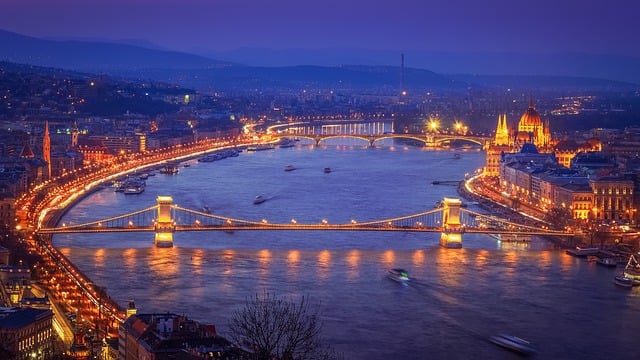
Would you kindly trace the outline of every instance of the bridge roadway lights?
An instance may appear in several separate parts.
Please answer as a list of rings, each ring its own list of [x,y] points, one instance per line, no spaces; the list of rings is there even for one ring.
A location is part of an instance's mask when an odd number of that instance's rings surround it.
[[[460,212],[462,201],[456,198],[447,198],[445,197],[442,202],[443,206],[442,213],[442,228],[440,240],[440,245],[446,248],[462,248],[462,236],[464,229],[460,220]],[[158,216],[155,225],[155,245],[158,247],[173,247],[173,234],[175,231],[175,223],[171,216],[171,209],[173,201],[171,196],[157,196],[158,210]]]

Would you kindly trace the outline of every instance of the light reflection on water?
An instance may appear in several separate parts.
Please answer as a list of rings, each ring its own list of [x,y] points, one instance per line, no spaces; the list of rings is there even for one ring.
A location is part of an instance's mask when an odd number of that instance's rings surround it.
[[[243,305],[246,298],[267,291],[283,296],[308,296],[321,309],[325,338],[349,359],[426,359],[471,359],[510,359],[514,355],[489,344],[486,337],[503,331],[525,337],[537,344],[540,358],[629,359],[636,349],[635,337],[640,331],[640,287],[625,293],[611,284],[613,272],[569,256],[539,238],[526,245],[499,243],[489,236],[465,234],[462,249],[455,250],[439,248],[439,234],[365,233],[327,232],[277,233],[200,233],[174,233],[175,248],[166,249],[154,248],[152,234],[56,236],[53,243],[96,283],[108,288],[111,297],[124,306],[133,298],[142,312],[176,312],[214,325],[225,336],[229,314]],[[457,178],[483,164],[482,153],[465,152],[460,160],[453,160],[451,151],[432,151],[402,147],[369,149],[362,146],[301,147],[256,153],[212,163],[196,163],[176,176],[152,176],[144,193],[126,197],[109,190],[99,191],[67,213],[65,221],[80,223],[152,206],[156,196],[170,194],[179,205],[199,210],[206,204],[216,214],[238,218],[290,222],[293,216],[300,223],[318,222],[325,217],[332,223],[381,219],[425,211],[443,196],[456,197],[455,187],[430,185],[433,180]],[[406,268],[412,278],[408,286],[401,286],[385,277],[388,269],[394,267]],[[251,203],[257,193],[271,198],[259,207]],[[295,164],[297,171],[282,171],[287,164]],[[335,170],[329,175],[321,171],[326,165]]]

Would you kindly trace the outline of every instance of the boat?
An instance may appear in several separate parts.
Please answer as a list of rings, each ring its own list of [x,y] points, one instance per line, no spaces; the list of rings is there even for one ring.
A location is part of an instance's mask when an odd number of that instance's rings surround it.
[[[585,248],[575,247],[577,248],[573,249],[566,250],[566,253],[573,256],[580,257],[586,257],[592,255],[597,255],[600,250],[599,248]]]
[[[188,168],[186,167],[190,167],[190,164],[189,163],[185,163],[184,165],[183,163],[183,167]]]
[[[330,167],[325,167],[323,171],[325,172],[323,173],[330,173],[332,171]]]
[[[287,138],[284,139],[283,138],[279,144],[280,149],[281,148],[287,148],[294,147],[295,145],[295,141]]]
[[[149,176],[149,174],[147,173],[142,173],[139,177],[140,180],[147,180]]]
[[[160,169],[160,173],[172,175],[178,173],[178,168],[176,164],[166,164]]]
[[[388,277],[393,280],[395,281],[404,283],[410,280],[409,276],[406,270],[399,268],[393,268],[388,271]]]
[[[611,257],[601,257],[596,260],[598,265],[604,266],[607,267],[616,267],[617,265],[617,261],[615,258]]]
[[[127,195],[138,194],[139,194],[143,192],[145,187],[144,186],[143,184],[130,184],[126,186],[123,192]]]
[[[288,172],[291,171],[296,170],[296,168],[292,165],[287,165],[284,170]]]
[[[629,289],[633,287],[634,284],[633,279],[627,277],[623,274],[614,277],[614,284],[621,287]]]
[[[500,335],[490,336],[489,341],[499,346],[512,351],[518,353],[522,355],[531,355],[536,352],[529,341],[523,339],[512,335],[502,334],[498,334]]]
[[[624,276],[631,279],[634,286],[640,285],[640,264],[632,253],[623,271]]]
[[[275,145],[271,144],[257,144],[259,145],[249,146],[247,147],[247,151],[251,152],[268,150],[275,149]]]
[[[266,201],[266,198],[262,197],[264,196],[259,195],[254,199],[253,204],[260,204]]]
[[[204,206],[203,208],[203,212],[209,214],[211,214],[211,211],[209,207],[208,206]]]
[[[461,157],[460,153],[454,153],[454,159],[460,159]]]

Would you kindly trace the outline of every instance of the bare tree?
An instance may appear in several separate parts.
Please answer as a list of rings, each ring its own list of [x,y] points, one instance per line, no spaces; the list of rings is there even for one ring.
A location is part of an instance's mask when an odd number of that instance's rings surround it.
[[[279,299],[265,292],[262,296],[256,294],[255,298],[247,298],[245,307],[234,312],[229,323],[232,338],[236,343],[248,347],[256,360],[271,360],[275,359],[286,360],[325,360],[339,358],[331,348],[322,344],[321,337],[321,325],[318,319],[318,313],[309,308],[308,301],[304,296],[297,302],[285,299]]]

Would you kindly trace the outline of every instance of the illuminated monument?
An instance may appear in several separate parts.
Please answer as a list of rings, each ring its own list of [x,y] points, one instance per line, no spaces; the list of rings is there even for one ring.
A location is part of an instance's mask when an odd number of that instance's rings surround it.
[[[501,154],[506,153],[519,152],[525,144],[533,144],[542,153],[549,153],[553,151],[549,122],[543,122],[539,114],[535,108],[532,99],[527,109],[521,117],[518,123],[516,131],[509,129],[506,114],[500,115],[499,114],[495,137],[492,143],[488,148],[484,173],[488,176],[499,177],[499,166]]]
[[[533,143],[539,151],[546,149],[550,146],[550,130],[548,121],[543,123],[539,114],[534,107],[533,100],[530,100],[529,106],[525,113],[521,116],[513,144],[516,151],[520,150],[525,143]]]

